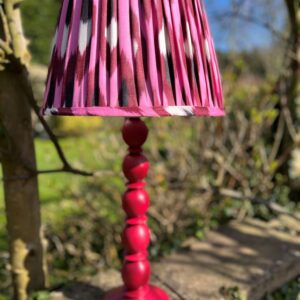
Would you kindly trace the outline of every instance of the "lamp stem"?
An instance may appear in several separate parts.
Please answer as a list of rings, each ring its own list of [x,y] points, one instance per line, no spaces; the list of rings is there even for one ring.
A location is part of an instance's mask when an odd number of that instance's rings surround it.
[[[156,287],[149,285],[151,270],[150,263],[148,259],[148,249],[150,242],[150,231],[147,222],[147,218],[146,214],[149,207],[150,200],[148,194],[145,189],[146,184],[144,180],[148,173],[150,165],[148,160],[143,154],[142,146],[146,141],[148,134],[148,129],[145,123],[139,118],[128,118],[125,121],[122,131],[123,139],[129,147],[128,152],[123,162],[123,172],[128,181],[126,190],[122,200],[123,208],[126,214],[126,223],[122,235],[122,242],[124,249],[124,261],[122,271],[122,276],[125,287],[111,291],[105,298],[105,300],[120,300],[124,299],[143,300],[168,300],[169,298],[164,291]]]
[[[147,219],[146,214],[149,207],[150,200],[148,194],[144,188],[145,184],[144,180],[148,173],[150,164],[146,157],[142,153],[142,146],[146,141],[148,134],[148,129],[143,121],[137,117],[125,120],[122,132],[124,140],[129,147],[128,153],[123,162],[123,171],[125,176],[128,180],[127,189],[123,196],[123,208],[126,214],[126,225],[122,234],[122,239],[124,250],[124,262],[122,272],[123,281],[127,289],[127,294],[136,294],[145,293],[147,288],[150,277],[150,264],[148,260],[148,253],[147,249],[150,243],[150,231],[147,225]]]

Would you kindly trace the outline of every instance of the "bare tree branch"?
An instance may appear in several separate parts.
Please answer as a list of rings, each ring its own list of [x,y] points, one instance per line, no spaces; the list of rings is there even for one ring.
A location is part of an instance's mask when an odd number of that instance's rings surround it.
[[[222,15],[216,15],[216,18],[220,19],[222,18],[226,18],[230,19],[235,18],[245,22],[261,26],[270,32],[279,39],[286,42],[289,38],[280,32],[278,31],[269,23],[253,16],[241,13],[238,9],[237,11],[233,10],[235,11],[230,11],[226,13],[222,13]]]
[[[276,203],[275,203],[273,199],[269,200],[266,200],[251,194],[252,193],[246,194],[235,190],[210,186],[210,187],[197,188],[197,192],[202,194],[205,193],[217,195],[224,197],[229,197],[234,199],[243,200],[248,200],[255,204],[259,204],[264,205],[268,208],[275,213],[289,216],[300,222],[300,216],[297,215],[290,212],[284,207]],[[171,189],[181,191],[186,190],[186,188],[182,185],[178,185],[176,186],[172,186]]]
[[[300,221],[300,216],[298,216],[288,211],[287,209],[271,200],[267,200],[251,195],[246,195],[240,192],[224,188],[221,188],[214,191],[221,195],[226,197],[230,197],[235,199],[239,199],[241,200],[246,199],[256,204],[260,204],[264,205],[270,209],[272,211],[278,214],[288,215],[298,221]]]
[[[45,174],[61,172],[72,173],[77,175],[86,176],[93,176],[94,174],[93,172],[89,172],[81,170],[79,170],[71,166],[71,165],[67,159],[59,143],[57,138],[46,121],[40,113],[40,108],[39,108],[35,99],[33,93],[31,86],[28,81],[23,83],[28,87],[25,90],[30,92],[27,97],[30,105],[44,128],[55,148],[59,157],[63,164],[62,168],[57,170],[41,171],[36,171],[36,174]]]

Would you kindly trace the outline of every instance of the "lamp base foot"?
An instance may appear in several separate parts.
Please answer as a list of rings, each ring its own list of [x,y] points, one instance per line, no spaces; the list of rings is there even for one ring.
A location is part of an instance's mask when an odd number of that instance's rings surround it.
[[[139,293],[141,292],[136,292],[128,293],[124,288],[124,287],[117,288],[108,292],[103,298],[103,300],[170,300],[169,296],[161,289],[157,287],[153,286],[148,286],[145,292]]]

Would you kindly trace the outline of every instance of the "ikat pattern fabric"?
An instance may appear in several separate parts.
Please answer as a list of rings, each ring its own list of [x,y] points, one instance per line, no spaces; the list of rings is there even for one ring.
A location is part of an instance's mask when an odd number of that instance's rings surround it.
[[[174,115],[185,116],[223,116],[224,112],[222,89],[218,64],[205,10],[201,0],[63,0],[56,31],[46,87],[45,98],[42,114],[63,115],[124,116],[132,117],[139,116],[170,116]]]

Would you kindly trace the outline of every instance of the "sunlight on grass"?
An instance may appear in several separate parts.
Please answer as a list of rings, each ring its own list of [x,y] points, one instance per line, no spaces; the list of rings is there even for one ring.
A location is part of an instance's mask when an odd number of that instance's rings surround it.
[[[117,121],[117,127],[110,126],[108,121],[108,129],[97,132],[95,130],[91,133],[86,135],[69,137],[61,139],[60,143],[70,164],[75,168],[87,171],[98,172],[104,170],[113,170],[119,173],[122,156],[117,153],[121,139],[118,130],[119,126]],[[42,220],[43,224],[50,224],[53,226],[61,225],[66,217],[78,213],[79,208],[72,196],[78,194],[81,187],[87,183],[89,178],[72,174],[62,173],[54,173],[39,176],[39,187],[40,199],[42,206]],[[38,139],[35,140],[37,162],[39,170],[48,170],[61,168],[62,164],[57,154],[51,141],[47,139]],[[1,183],[0,188],[0,251],[7,251],[7,244],[5,224],[4,203],[3,185]],[[73,126],[67,122],[67,132]],[[121,188],[122,182],[117,180],[116,184]],[[3,173],[0,169],[0,177]],[[111,153],[107,150],[111,148]],[[114,184],[114,178],[111,183]],[[84,127],[86,131],[86,125]]]

